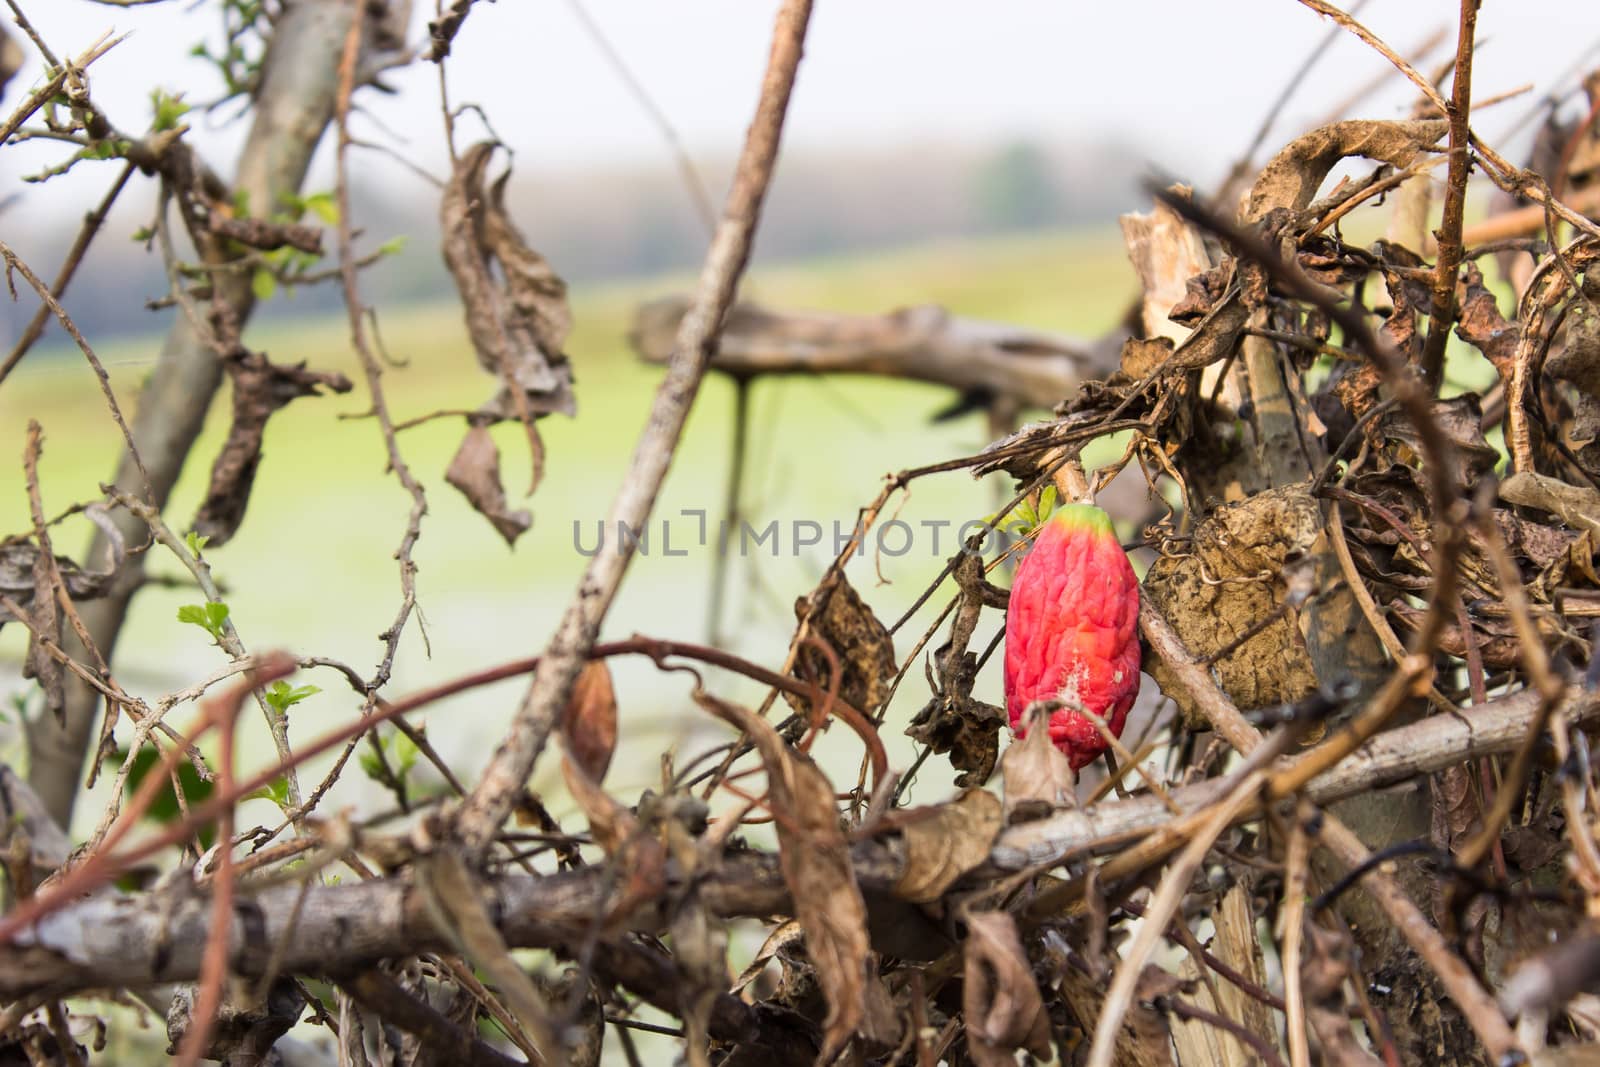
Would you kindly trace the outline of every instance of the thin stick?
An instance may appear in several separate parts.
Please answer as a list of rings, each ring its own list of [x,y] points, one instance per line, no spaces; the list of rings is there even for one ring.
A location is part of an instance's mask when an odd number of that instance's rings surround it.
[[[134,164],[128,163],[122,170],[98,205],[87,215],[50,288],[52,295],[59,300],[64,294],[94,238],[98,233],[114,203],[123,190],[134,171]],[[52,310],[48,305],[40,304],[0,368],[0,383],[2,383],[42,334]]]
[[[1241,780],[1226,799],[1213,806],[1206,820],[1196,831],[1183,851],[1168,869],[1154,897],[1146,909],[1146,917],[1118,966],[1106,995],[1095,1030],[1087,1067],[1112,1067],[1117,1039],[1144,966],[1160,941],[1189,888],[1191,878],[1217,839],[1247,802],[1252,799],[1264,779],[1262,772],[1255,771]]]
[[[705,261],[692,305],[680,324],[673,354],[628,471],[606,521],[643,529],[665,478],[752,245],[754,233],[776,161],[782,130],[811,12],[811,0],[786,0],[777,17],[771,52],[760,97],[723,214]],[[458,817],[459,838],[470,853],[484,854],[531,773],[619,587],[636,545],[619,537],[605,544],[592,559],[507,733]]]
[[[569,6],[610,65],[662,136],[675,160],[685,188],[708,235],[714,235],[717,223],[716,211],[705,182],[683,144],[670,120],[640,81],[587,9],[583,0],[570,0]]]
[[[1430,315],[1430,324],[1421,360],[1424,377],[1436,391],[1442,381],[1445,350],[1455,312],[1457,277],[1463,253],[1462,230],[1467,180],[1471,170],[1470,129],[1471,78],[1477,13],[1480,0],[1461,0],[1459,29],[1451,99],[1447,111],[1450,133],[1449,160],[1441,226],[1437,232],[1438,252]]]
[[[753,382],[746,377],[734,378],[735,396],[734,419],[727,490],[723,514],[724,530],[733,530],[739,520],[742,489],[747,459],[750,406],[749,400]],[[708,624],[708,644],[719,647],[722,643],[722,627],[727,587],[726,582],[733,560],[727,535],[718,539],[717,553],[714,562]]]
[[[1323,0],[1299,0],[1303,5],[1329,18],[1353,34],[1384,57],[1412,82],[1441,115],[1449,115],[1449,105],[1431,82],[1376,35],[1341,9]]]
[[[228,802],[219,810],[216,840],[217,871],[213,881],[212,910],[209,934],[202,960],[199,991],[194,1001],[188,1025],[175,1062],[181,1067],[192,1067],[206,1054],[223,1000],[224,984],[227,976],[235,883],[232,854],[235,816],[234,805]],[[218,762],[219,787],[224,791],[231,789],[234,781],[235,732],[243,701],[250,685],[249,678],[241,685],[236,685],[231,694],[224,694],[208,702],[208,717],[221,735]]]
[[[1291,1067],[1310,1067],[1310,1059],[1301,970],[1309,847],[1305,824],[1311,812],[1309,805],[1302,801],[1296,813],[1289,841],[1286,859],[1287,875],[1284,890],[1283,925],[1283,966],[1286,1027]]]
[[[425,491],[402,457],[381,384],[382,369],[367,341],[353,242],[348,164],[350,106],[362,37],[362,20],[354,20],[349,27],[340,64],[335,116],[338,133],[335,193],[338,209],[338,254],[352,346],[359,357],[368,386],[373,412],[378,420],[389,467],[412,500],[407,523],[395,555],[400,570],[401,602],[394,619],[382,636],[385,649],[375,674],[367,688],[374,693],[388,682],[403,630],[416,606],[415,574],[417,569],[411,555],[421,532],[421,522],[427,511]]]
[[[114,420],[123,436],[131,457],[143,480],[146,494],[150,494],[150,478],[134,443],[131,431],[123,415],[104,366],[74,322],[50,290],[22,259],[4,242],[0,240],[0,257],[4,258],[8,269],[20,273],[77,345],[95,374]]]

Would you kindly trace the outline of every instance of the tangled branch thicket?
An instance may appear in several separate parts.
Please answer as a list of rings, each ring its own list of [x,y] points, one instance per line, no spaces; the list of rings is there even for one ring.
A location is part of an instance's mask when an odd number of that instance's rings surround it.
[[[41,302],[0,383],[55,318],[93,368],[128,450],[104,498],[77,506],[100,530],[82,563],[59,552],[38,471],[42,429],[27,436],[25,527],[0,543],[0,622],[25,627],[42,709],[29,727],[29,782],[0,765],[7,903],[0,921],[1,1056],[31,1063],[84,1063],[137,1013],[158,1012],[180,1061],[301,1062],[287,1035],[325,1027],[342,1063],[639,1063],[646,1033],[692,1064],[1012,1064],[1017,1054],[1087,1064],[1575,1063],[1600,1043],[1596,774],[1600,516],[1600,74],[1577,122],[1550,109],[1535,171],[1509,164],[1475,127],[1471,81],[1477,3],[1463,0],[1448,96],[1345,11],[1301,0],[1384,55],[1420,93],[1411,121],[1335,121],[1307,132],[1212,195],[1153,185],[1153,210],[1122,221],[1142,291],[1125,330],[1095,346],[917,311],[863,320],[733,306],[776,158],[810,13],[809,0],[785,0],[745,148],[693,296],[641,308],[634,344],[667,370],[608,522],[644,526],[705,374],[877,373],[943,383],[982,399],[1000,428],[1023,407],[1058,401],[1050,418],[1004,432],[983,452],[900,472],[862,510],[856,536],[804,599],[785,661],[760,666],[715,647],[653,637],[598,641],[635,545],[603,544],[544,652],[401,697],[385,690],[417,601],[412,555],[428,506],[384,394],[384,361],[360,288],[364,266],[350,188],[351,102],[387,65],[447,61],[475,21],[471,0],[439,5],[421,55],[406,49],[404,4],[224,2],[230,48],[216,63],[256,118],[230,184],[191,149],[176,99],[138,136],[118,130],[89,90],[93,66],[117,41],[59,58],[9,3],[48,72],[4,124],[4,138],[62,141],[71,153],[51,173],[99,159],[124,163],[49,283],[2,243],[0,256]],[[962,473],[1011,479],[1015,495],[990,521],[1143,482],[1113,508],[1145,558],[1140,624],[1161,713],[1111,744],[1107,773],[1090,796],[1040,729],[1001,749],[1005,713],[974,690],[995,645],[972,647],[981,620],[1007,608],[976,534],[901,620],[887,627],[848,583],[844,567],[914,482]],[[239,529],[274,412],[354,385],[339,374],[274,363],[243,341],[252,307],[277,286],[338,282],[389,467],[412,502],[398,548],[400,604],[371,674],[324,657],[249,653],[204,555]],[[540,417],[573,409],[565,283],[511,223],[491,141],[456,150],[458,108],[439,82],[454,166],[441,197],[442,244],[477,356],[497,391],[480,409],[431,414],[466,426],[447,479],[511,543],[531,521],[508,503],[490,424],[520,423],[540,477]],[[160,189],[150,241],[165,263],[176,323],[131,422],[61,298],[123,189],[148,178]],[[179,558],[205,597],[186,612],[229,656],[228,666],[180,691],[149,698],[118,680],[112,647],[151,552]],[[737,740],[668,767],[660,791],[617,797],[604,786],[620,726],[608,661],[642,656]],[[529,676],[513,725],[478,778],[464,780],[405,717],[448,696]],[[180,537],[162,513],[223,375],[233,382],[232,422],[192,531]],[[309,692],[289,677],[312,668],[340,672],[361,705],[351,725],[290,744],[287,709]],[[352,757],[393,793],[402,816],[329,817],[317,806]],[[297,192],[326,129],[338,139],[334,269],[323,268],[319,207]],[[122,752],[108,806],[81,844],[65,835],[86,760],[90,784]],[[278,756],[264,771],[235,767],[233,733],[247,702],[267,716]],[[807,752],[834,719],[861,741],[857,780],[832,781]],[[586,827],[563,826],[524,785],[539,760],[557,760]],[[900,803],[908,773],[947,759],[964,791],[923,808]],[[759,709],[732,702],[706,679],[711,666],[770,687]],[[766,942],[743,974],[730,974],[727,941],[737,923],[759,925]],[[277,827],[236,826],[236,804],[265,795],[283,810]],[[418,803],[406,771],[428,760],[454,794]],[[920,746],[913,768],[892,767],[880,734],[904,729]],[[920,665],[933,695],[919,711],[895,695]],[[1468,224],[1471,175],[1497,190],[1487,215]],[[1122,450],[1116,462],[1085,470],[1084,447],[1107,438]],[[322,782],[302,782],[295,769],[327,751],[340,755]],[[942,605],[908,653],[893,644],[914,617]],[[772,852],[740,836],[750,820],[771,821]],[[1376,218],[1386,236],[1363,246],[1344,235]],[[186,729],[167,718],[188,703],[200,712]]]

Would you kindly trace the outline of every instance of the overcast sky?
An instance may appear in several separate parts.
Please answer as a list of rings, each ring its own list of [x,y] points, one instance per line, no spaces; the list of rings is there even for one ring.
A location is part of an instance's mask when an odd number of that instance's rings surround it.
[[[819,0],[787,132],[792,149],[997,141],[1021,134],[1060,144],[1112,136],[1136,145],[1163,169],[1194,175],[1230,159],[1243,147],[1282,86],[1331,25],[1295,0],[988,0]],[[456,99],[485,102],[497,130],[516,149],[520,167],[563,170],[668,162],[662,139],[588,34],[569,0],[502,0],[473,8],[448,71]],[[726,158],[738,149],[759,80],[776,0],[584,0],[587,9],[695,154]],[[106,29],[133,36],[93,67],[93,89],[123,129],[143,129],[152,82],[203,96],[216,92],[218,81],[188,50],[199,40],[217,40],[217,3],[186,0],[123,9],[81,0],[22,0],[22,6],[55,49],[75,54]],[[1600,6],[1589,0],[1487,0],[1480,15],[1475,95],[1482,99],[1534,80],[1538,90],[1479,118],[1479,131],[1493,138],[1529,109],[1554,78],[1600,41]],[[397,97],[363,99],[409,155],[434,168],[442,155],[433,70],[421,64],[391,77]],[[1302,129],[1384,66],[1358,42],[1344,34],[1286,110],[1279,126],[1285,136]],[[1455,27],[1455,0],[1370,0],[1360,18],[1403,52],[1410,52],[1435,29]],[[1403,115],[1413,97],[1397,79],[1359,110],[1369,118]],[[237,129],[200,130],[197,139],[221,168]],[[0,165],[13,174],[37,159],[16,151]],[[35,64],[6,93],[9,106],[38,72]],[[432,1],[419,0],[413,31],[420,40]]]

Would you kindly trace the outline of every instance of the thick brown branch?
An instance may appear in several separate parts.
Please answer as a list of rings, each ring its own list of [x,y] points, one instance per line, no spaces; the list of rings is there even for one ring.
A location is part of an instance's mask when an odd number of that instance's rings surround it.
[[[739,378],[791,374],[871,374],[927,382],[1048,410],[1075,393],[1083,378],[1104,376],[1117,368],[1121,335],[1106,343],[1087,343],[1063,336],[1010,325],[956,317],[933,305],[873,315],[777,310],[741,303],[729,311],[711,368]],[[630,343],[645,361],[665,364],[689,302],[685,297],[669,297],[640,307],[630,333]]]
[[[136,896],[99,894],[44,917],[0,950],[0,999],[190,980],[197,974],[209,931],[210,897],[157,891]],[[261,975],[276,947],[281,973],[327,973],[448,946],[416,888],[400,877],[339,886],[313,886],[281,885],[253,894],[244,885],[235,907],[230,968],[239,974]],[[1474,709],[1469,717],[1439,716],[1381,735],[1309,785],[1307,796],[1320,804],[1388,786],[1473,758],[1513,750],[1537,714],[1537,694],[1522,692]],[[580,944],[597,916],[607,914],[614,876],[600,867],[547,875],[508,875],[486,881],[487,906],[508,946],[557,948]],[[1013,827],[1004,832],[989,856],[991,869],[1012,871],[1113,850],[1169,824],[1174,818],[1158,798],[1140,796]],[[775,857],[749,852],[729,856],[695,885],[709,912],[724,916],[762,916],[780,913],[791,906]],[[866,891],[890,892],[902,874],[903,858],[897,842],[875,839],[858,843],[851,853],[858,878]],[[1219,797],[1221,779],[1172,790],[1171,797],[1185,813],[1199,812]],[[1566,714],[1576,723],[1600,721],[1600,700],[1575,688],[1566,695]],[[665,925],[663,910],[646,908],[633,918],[634,929],[653,931]],[[1254,818],[1260,810],[1254,802],[1241,809],[1239,819]]]

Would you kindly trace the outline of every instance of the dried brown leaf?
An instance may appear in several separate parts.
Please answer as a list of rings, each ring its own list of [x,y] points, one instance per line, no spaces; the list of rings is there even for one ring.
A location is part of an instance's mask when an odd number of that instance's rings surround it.
[[[25,780],[16,774],[8,764],[0,763],[0,809],[6,813],[6,819],[0,827],[0,855],[7,855],[11,852],[13,840],[19,833],[27,838],[31,866],[39,873],[51,871],[65,863],[72,850],[72,842],[51,815],[44,801]]]
[[[806,933],[806,949],[828,1004],[821,1062],[829,1062],[848,1042],[865,1020],[869,943],[865,902],[855,878],[848,842],[840,825],[832,783],[808,757],[788,747],[769,722],[749,710],[697,689],[693,698],[709,711],[745,732],[756,746],[767,772],[768,803],[774,813],[781,870],[794,902],[795,916]]]
[[[1364,120],[1349,120],[1322,126],[1290,142],[1261,172],[1250,194],[1246,218],[1254,223],[1275,208],[1285,208],[1298,213],[1310,205],[1317,191],[1340,160],[1355,155],[1384,162],[1399,168],[1407,167],[1448,133],[1448,123],[1438,120],[1397,122]]]
[[[1050,1027],[1034,974],[1023,947],[1013,917],[1004,911],[967,914],[963,1003],[969,1052],[976,1067],[1014,1067],[1014,1051],[1020,1048],[1041,1059],[1050,1058]]]
[[[1473,630],[1478,652],[1484,665],[1493,669],[1514,669],[1522,666],[1522,650],[1513,625],[1509,619],[1473,619]],[[1400,630],[1410,633],[1417,632],[1427,612],[1397,599],[1386,608]],[[1457,622],[1449,621],[1444,624],[1438,640],[1438,650],[1454,657],[1465,659],[1468,647]],[[1554,637],[1559,632],[1549,620],[1541,620],[1540,631],[1545,637]]]
[[[496,144],[482,141],[467,150],[457,163],[440,202],[443,258],[460,294],[470,338],[480,365],[501,383],[497,395],[480,407],[474,430],[496,421],[514,419],[523,424],[533,466],[527,493],[536,490],[544,471],[544,450],[534,420],[548,413],[576,413],[571,366],[562,349],[572,325],[565,283],[542,256],[528,245],[511,219],[504,201],[510,170],[488,185],[486,175]],[[509,542],[515,539],[517,515],[506,516],[504,506],[488,510],[474,502]]]
[[[64,555],[55,555],[55,570],[69,597],[75,602],[95,599],[106,595],[126,559],[126,542],[102,504],[95,504],[85,509],[84,515],[101,530],[110,549],[109,563],[103,571],[89,571]],[[39,548],[28,535],[16,535],[0,540],[0,594],[26,607],[35,595],[35,568],[38,562]],[[5,608],[0,608],[0,627],[11,618]]]
[[[1076,775],[1067,756],[1052,744],[1045,724],[1047,713],[1036,710],[1025,734],[1011,744],[1000,764],[1003,781],[1005,822],[1011,824],[1041,818],[1057,810],[1074,806]]]
[[[472,425],[463,439],[446,473],[447,482],[462,492],[475,510],[482,514],[510,545],[532,526],[532,515],[527,509],[509,510],[501,475],[499,449],[486,425]]]
[[[618,735],[618,709],[610,670],[606,662],[598,659],[588,662],[579,674],[564,713],[561,725],[567,752],[590,779],[597,783],[603,782],[613,755]]]
[[[928,745],[935,753],[948,753],[953,767],[962,772],[956,780],[957,787],[982,786],[993,772],[999,749],[999,732],[1005,721],[1005,711],[971,696],[977,677],[978,656],[969,647],[984,605],[1003,606],[1005,594],[986,583],[981,558],[965,553],[957,560],[953,575],[962,593],[952,618],[949,639],[934,652],[929,681],[934,694],[906,729],[907,735]]]
[[[292,365],[273,364],[265,355],[238,347],[224,363],[233,383],[232,422],[226,439],[213,464],[206,496],[193,522],[194,531],[207,537],[211,546],[219,546],[234,536],[243,519],[261,459],[266,425],[270,416],[296,398],[321,395],[324,388],[343,395],[354,387],[344,373],[307,370],[304,362]]]
[[[60,722],[64,713],[66,700],[64,668],[49,651],[49,646],[60,647],[61,638],[62,613],[56,599],[56,584],[53,552],[40,550],[34,553],[32,581],[31,614],[28,649],[23,676],[35,680],[43,694],[46,709]],[[47,541],[47,535],[42,532],[38,535]]]
[[[1464,272],[1464,292],[1456,332],[1460,338],[1477,348],[1493,364],[1503,380],[1509,380],[1512,360],[1521,332],[1520,325],[1506,320],[1499,310],[1494,295],[1486,286],[1481,272],[1475,264],[1467,263]]]
[[[967,789],[954,801],[933,808],[904,812],[908,820],[903,829],[906,859],[904,871],[896,887],[896,893],[904,899],[920,903],[935,901],[959,878],[985,861],[1003,823],[1001,803],[993,794],[981,789]]]
[[[1432,407],[1433,423],[1451,442],[1465,477],[1471,482],[1494,468],[1500,459],[1497,451],[1487,442],[1482,429],[1482,414],[1479,399],[1474,393],[1464,393],[1451,398],[1434,401]],[[1401,458],[1408,460],[1419,460],[1424,453],[1420,434],[1408,414],[1397,408],[1386,412],[1377,419],[1371,435],[1379,440],[1400,443],[1410,453]]]
[[[504,203],[507,174],[489,186],[485,176],[496,145],[484,141],[464,151],[441,200],[443,256],[462,299],[469,334],[481,366],[501,381],[501,392],[484,410],[501,418],[521,418],[531,426],[531,417],[552,412],[574,413],[571,367],[561,350],[571,326],[565,284],[538,253],[528,246],[511,221]]]
[[[1140,380],[1170,359],[1174,350],[1174,342],[1168,337],[1144,338],[1130,337],[1123,342],[1120,357],[1120,372],[1133,380]]]
[[[887,696],[897,670],[892,637],[842,573],[838,573],[819,611],[812,617],[811,632],[833,650],[839,662],[838,698],[870,716]],[[798,651],[793,674],[827,692],[833,671],[826,655],[813,645],[803,644]],[[784,691],[784,697],[802,718],[809,719],[812,712],[809,699]],[[803,619],[808,611],[808,598],[800,598],[795,603],[796,618]]]
[[[787,770],[774,778],[769,767],[769,790],[775,810],[784,813],[778,824],[781,868],[794,900],[796,914],[806,932],[807,951],[830,1006],[825,1023],[824,1058],[842,1048],[863,1021],[865,968],[869,947],[865,905],[851,865],[848,844],[839,825],[832,784],[815,764],[800,754],[790,754]]]

